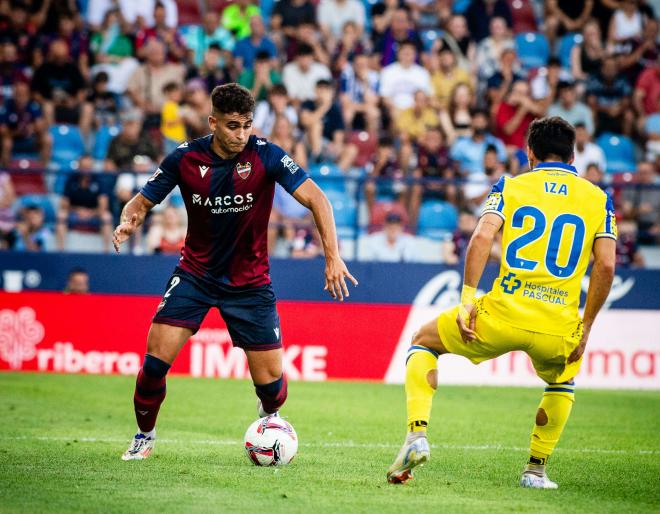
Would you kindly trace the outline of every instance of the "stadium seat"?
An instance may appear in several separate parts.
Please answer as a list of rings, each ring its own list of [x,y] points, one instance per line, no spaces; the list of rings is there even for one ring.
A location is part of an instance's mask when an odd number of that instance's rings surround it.
[[[458,221],[458,213],[456,208],[450,203],[437,200],[431,200],[423,203],[420,209],[418,227],[418,235],[438,240],[444,239],[452,232],[456,229]]]
[[[51,164],[54,169],[65,169],[73,167],[78,159],[84,154],[85,150],[83,139],[78,127],[74,125],[55,125],[50,128],[50,133],[53,140],[53,147],[51,160]]]
[[[27,194],[19,197],[15,205],[17,212],[24,208],[33,206],[40,207],[43,211],[45,224],[54,224],[56,220],[56,215],[55,208],[49,196],[44,194]]]
[[[353,164],[356,167],[363,167],[371,160],[377,149],[377,138],[375,134],[371,134],[366,131],[356,131],[349,134],[348,143],[356,146],[358,150],[358,154]]]
[[[633,143],[631,139],[623,135],[608,133],[602,133],[596,140],[596,144],[602,148],[606,158],[606,173],[617,173],[634,172],[636,168],[636,161],[634,151]]]
[[[177,0],[178,18],[178,22],[180,25],[199,24],[201,23],[202,14],[199,0]]]
[[[528,70],[541,67],[546,65],[550,54],[549,45],[546,36],[540,33],[527,32],[515,35],[515,45],[519,60],[524,68]]]
[[[10,173],[12,184],[17,196],[20,196],[28,194],[42,194],[47,192],[43,171],[33,171],[29,169],[19,171],[14,169]]]
[[[355,238],[357,221],[357,205],[355,199],[351,196],[343,192],[331,190],[325,193],[333,207],[335,221],[337,228],[337,233],[340,238]]]
[[[120,133],[120,126],[112,126],[102,125],[96,133],[94,141],[94,145],[92,151],[92,157],[96,160],[102,161],[106,158],[107,152],[112,139]]]
[[[309,172],[312,178],[324,192],[335,191],[343,193],[345,190],[345,178],[343,173],[340,168],[333,163],[329,162],[322,162],[309,165]]]
[[[433,47],[436,41],[443,37],[444,31],[436,29],[430,29],[422,31],[421,36],[425,51],[430,51]]]
[[[561,62],[561,66],[566,69],[571,69],[571,54],[573,47],[582,43],[583,41],[583,36],[578,33],[570,33],[565,35],[560,39],[557,52],[557,56]]]
[[[532,3],[530,0],[506,0],[511,12],[513,25],[512,28],[514,33],[532,32],[536,32],[538,28],[536,17]]]

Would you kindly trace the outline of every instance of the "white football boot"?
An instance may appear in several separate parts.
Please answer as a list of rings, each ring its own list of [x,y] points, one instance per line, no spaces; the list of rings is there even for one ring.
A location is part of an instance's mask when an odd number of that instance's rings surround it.
[[[135,435],[130,446],[122,456],[122,460],[126,461],[133,460],[142,460],[148,458],[154,447],[156,438],[154,429],[152,436],[148,436],[139,432]]]
[[[279,411],[275,411],[274,413],[268,413],[264,410],[262,402],[258,397],[257,402],[257,407],[258,417],[261,418],[269,416],[272,416],[279,417]]]
[[[550,480],[545,473],[545,472],[541,475],[528,471],[524,471],[521,477],[520,482],[520,486],[524,488],[547,489],[558,489],[558,484]]]
[[[392,484],[402,484],[413,478],[412,470],[416,467],[421,466],[430,460],[430,448],[426,437],[419,437],[411,442],[404,443],[397,457],[388,470],[387,475],[387,481]]]

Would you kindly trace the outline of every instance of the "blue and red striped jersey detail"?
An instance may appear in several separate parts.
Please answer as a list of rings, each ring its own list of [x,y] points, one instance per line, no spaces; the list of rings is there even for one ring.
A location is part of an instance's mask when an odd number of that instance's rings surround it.
[[[181,145],[164,159],[159,168],[140,191],[143,196],[154,203],[160,203],[175,186],[179,185],[188,215],[188,231],[179,266],[184,270],[221,285],[239,287],[254,287],[270,283],[267,241],[267,230],[273,201],[275,181],[291,194],[308,178],[308,174],[299,166],[278,146],[255,136],[250,137],[244,150],[231,159],[221,159],[211,148],[212,134]]]

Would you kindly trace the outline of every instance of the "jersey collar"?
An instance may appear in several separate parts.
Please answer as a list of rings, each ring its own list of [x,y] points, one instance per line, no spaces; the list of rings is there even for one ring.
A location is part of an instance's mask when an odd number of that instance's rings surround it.
[[[538,164],[534,169],[534,171],[540,170],[549,171],[561,171],[570,173],[577,176],[578,174],[576,168],[568,164],[561,162],[544,162]]]

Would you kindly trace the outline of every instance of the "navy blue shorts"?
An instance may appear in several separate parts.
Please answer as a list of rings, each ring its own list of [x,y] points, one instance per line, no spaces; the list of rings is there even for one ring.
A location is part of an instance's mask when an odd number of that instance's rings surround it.
[[[234,345],[247,350],[268,350],[282,348],[279,317],[276,308],[276,298],[271,284],[251,288],[235,289],[213,285],[207,281],[177,267],[167,284],[167,288],[152,322],[187,328],[197,332],[208,311],[213,307],[217,307],[226,324]]]

